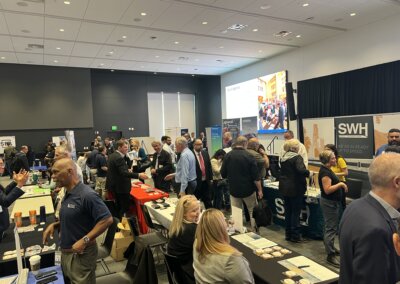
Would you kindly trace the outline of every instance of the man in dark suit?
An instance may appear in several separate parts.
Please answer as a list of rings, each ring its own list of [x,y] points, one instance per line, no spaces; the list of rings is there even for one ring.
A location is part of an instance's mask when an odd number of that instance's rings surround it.
[[[400,214],[398,210],[400,206],[400,154],[396,153],[385,153],[372,161],[369,170],[369,178],[371,185],[371,192],[362,198],[352,202],[345,210],[341,220],[339,237],[341,258],[340,264],[340,276],[339,283],[346,284],[352,283],[357,284],[371,283],[388,284],[397,283],[400,279],[400,258],[396,253],[392,237],[399,229]]]
[[[24,170],[29,172],[30,170],[29,164],[28,162],[27,155],[26,155],[28,151],[28,146],[23,145],[20,149],[20,152],[16,154],[16,159],[13,165],[13,172],[19,173],[21,169],[25,169]]]
[[[129,168],[125,157],[128,151],[128,144],[126,140],[119,140],[116,144],[118,149],[108,157],[107,169],[106,185],[106,189],[112,192],[115,198],[118,215],[119,219],[129,210],[130,202],[131,179],[133,178],[148,179],[147,175],[143,173],[133,173]]]
[[[4,231],[6,231],[10,225],[9,220],[9,216],[8,207],[25,192],[21,189],[28,179],[29,175],[27,171],[21,170],[21,172],[13,174],[13,177],[15,181],[11,182],[5,189],[0,185],[0,243],[3,236]],[[4,170],[4,163],[2,159],[0,159],[0,174],[3,174]]]
[[[166,192],[170,192],[170,182],[163,179],[169,174],[172,173],[172,163],[171,156],[167,151],[163,150],[161,142],[157,141],[153,141],[152,146],[155,152],[153,158],[151,166],[151,172],[153,179],[155,188],[161,189]]]
[[[211,186],[210,185],[213,177],[212,172],[211,164],[209,155],[207,151],[203,150],[203,142],[199,139],[194,140],[194,152],[196,159],[196,164],[197,186],[194,195],[205,204],[206,209],[212,207],[210,190]]]

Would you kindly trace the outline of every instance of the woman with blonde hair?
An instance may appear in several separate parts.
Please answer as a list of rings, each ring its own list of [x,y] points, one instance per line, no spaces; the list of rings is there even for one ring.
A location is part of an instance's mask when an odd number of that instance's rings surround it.
[[[194,195],[186,195],[179,199],[169,230],[169,240],[167,250],[169,254],[178,257],[185,277],[185,283],[194,283],[193,256],[193,246],[197,224],[200,216],[200,203]]]
[[[193,264],[196,283],[254,283],[254,279],[247,260],[243,257],[241,253],[229,244],[229,237],[227,233],[227,225],[223,213],[216,209],[208,209],[203,214],[196,230],[196,238],[193,251]]]

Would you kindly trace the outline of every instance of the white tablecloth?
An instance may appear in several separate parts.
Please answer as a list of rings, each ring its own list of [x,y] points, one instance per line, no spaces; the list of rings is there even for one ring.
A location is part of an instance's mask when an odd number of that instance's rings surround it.
[[[163,226],[167,229],[169,229],[171,222],[172,224],[173,215],[175,212],[176,207],[175,204],[177,200],[176,198],[168,198],[167,200],[166,198],[166,203],[170,205],[170,207],[164,208],[162,205],[158,204],[161,208],[157,209],[153,208],[152,205],[156,205],[152,202],[150,202],[144,203],[153,219]]]

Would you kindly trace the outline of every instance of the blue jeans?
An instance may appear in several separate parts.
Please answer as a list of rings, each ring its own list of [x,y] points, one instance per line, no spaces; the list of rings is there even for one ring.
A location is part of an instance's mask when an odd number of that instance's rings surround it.
[[[324,243],[326,251],[328,255],[335,253],[334,244],[334,240],[336,235],[338,231],[339,217],[340,212],[339,211],[342,205],[341,201],[337,201],[326,199],[321,197],[320,202],[323,215],[325,223],[324,236]]]
[[[298,240],[301,238],[300,229],[300,216],[301,210],[303,206],[304,198],[303,196],[298,196],[296,197],[284,197],[285,216],[286,228],[286,239]]]

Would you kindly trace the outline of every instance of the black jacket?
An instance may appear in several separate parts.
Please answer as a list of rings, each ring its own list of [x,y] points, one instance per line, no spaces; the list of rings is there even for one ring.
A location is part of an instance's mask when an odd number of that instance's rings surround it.
[[[172,164],[171,155],[167,152],[165,150],[161,150],[159,157],[157,158],[157,153],[154,153],[152,162],[151,164],[151,168],[156,170],[156,174],[154,176],[153,174],[154,183],[155,187],[161,189],[165,189],[169,187],[169,182],[164,181],[165,176],[171,173],[172,173]],[[156,169],[156,167],[157,159],[158,159],[158,164]]]
[[[106,188],[114,193],[130,193],[131,187],[131,178],[138,178],[138,173],[133,173],[128,171],[128,165],[125,159],[121,155],[120,153],[116,151],[109,156],[107,165],[108,169],[107,171]]]
[[[202,151],[201,149],[201,154],[203,158],[204,162],[206,176],[206,180],[209,181],[211,181],[213,177],[211,163],[209,155],[207,151],[203,149]],[[196,159],[196,165],[197,185],[199,185],[201,183],[202,179],[202,174],[199,161],[197,158],[197,155],[195,151],[193,149],[193,153]]]
[[[5,189],[0,185],[0,206],[2,210],[0,214],[0,240],[1,242],[2,234],[3,232],[8,229],[9,225],[10,225],[9,221],[9,217],[8,206],[9,206],[24,193],[21,189],[18,188],[14,188],[16,187],[16,183],[15,182],[11,182]]]
[[[27,157],[23,152],[20,152],[16,154],[16,159],[14,163],[13,164],[13,171],[17,173],[22,169],[27,170],[25,171],[30,171],[30,169]]]
[[[305,193],[307,188],[306,179],[310,173],[305,167],[304,162],[302,157],[296,153],[292,152],[286,152],[281,160],[281,172],[279,180],[279,189],[284,197],[294,197],[301,196]]]

